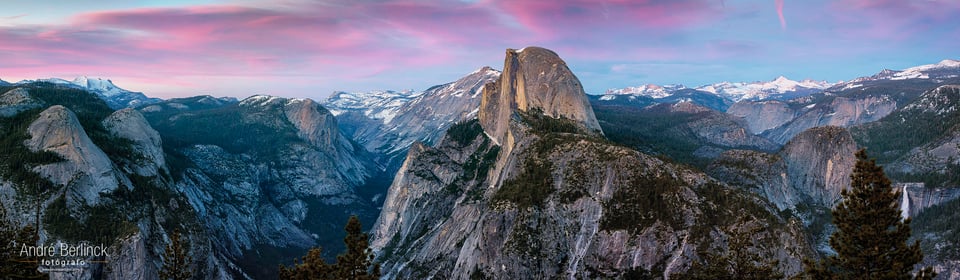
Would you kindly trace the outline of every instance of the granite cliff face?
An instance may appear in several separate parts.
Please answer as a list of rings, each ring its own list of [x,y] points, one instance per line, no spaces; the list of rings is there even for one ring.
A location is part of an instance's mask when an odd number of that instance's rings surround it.
[[[482,90],[485,84],[493,82],[499,78],[500,72],[489,67],[483,67],[453,82],[434,86],[422,92],[409,93],[397,92],[345,93],[336,93],[322,103],[336,115],[344,134],[375,154],[377,161],[388,167],[388,173],[393,174],[404,159],[407,149],[416,142],[436,143],[443,135],[447,128],[459,121],[476,117]]]
[[[93,143],[79,123],[75,114],[64,106],[54,105],[41,112],[36,120],[28,128],[31,138],[23,144],[33,151],[49,151],[58,154],[65,161],[38,166],[33,169],[55,184],[67,189],[67,204],[73,208],[83,205],[89,206],[98,204],[101,194],[109,193],[117,189],[121,184],[118,180],[119,174],[113,169],[113,163],[101,149]]]
[[[326,109],[310,99],[292,99],[257,95],[235,103],[202,97],[171,100],[142,108],[146,117],[164,139],[168,162],[172,156],[180,162],[178,168],[171,168],[175,189],[183,194],[203,227],[217,241],[211,248],[228,273],[239,278],[249,277],[262,278],[274,275],[277,263],[302,255],[306,247],[321,245],[332,252],[338,251],[340,228],[351,212],[368,222],[374,219],[382,190],[365,184],[382,167],[366,158],[362,147],[355,145],[340,132],[336,118]],[[276,256],[268,259],[263,257],[266,251]]]
[[[790,140],[796,135],[810,128],[825,126],[834,126],[847,127],[876,121],[888,115],[897,108],[897,103],[892,99],[886,96],[867,96],[869,97],[858,98],[836,97],[828,103],[815,103],[799,111],[798,116],[785,124],[773,129],[767,130],[762,136],[780,143],[785,143]],[[764,118],[764,115],[744,117],[746,118]]]
[[[22,134],[8,131],[22,126],[25,131],[24,139],[9,147],[3,157],[4,163],[12,157],[27,158],[41,154],[42,163],[22,162],[30,168],[25,170],[3,164],[3,177],[0,181],[0,199],[10,213],[15,225],[39,225],[40,242],[46,244],[88,242],[106,245],[113,254],[107,259],[87,259],[88,265],[79,271],[57,272],[50,273],[50,279],[147,279],[156,278],[164,243],[168,231],[179,229],[184,232],[195,223],[191,211],[181,196],[172,193],[162,175],[166,169],[158,135],[135,110],[113,111],[93,93],[49,84],[27,84],[11,91],[31,106],[0,119],[0,124],[8,140]],[[220,269],[209,250],[210,243],[202,229],[192,229],[186,236],[193,245],[189,251],[197,256],[194,267],[199,274],[217,276],[213,271]],[[30,172],[35,172],[40,179],[22,179],[31,177]],[[56,155],[51,159],[42,153]]]
[[[794,202],[795,206],[799,202],[816,205],[831,207],[839,200],[841,190],[850,186],[850,177],[855,161],[854,155],[858,147],[848,131],[840,127],[828,126],[813,128],[803,132],[795,137],[786,145],[780,153],[787,167],[786,173],[791,187],[802,200]]]
[[[182,232],[194,261],[189,265],[200,278],[237,279],[275,277],[277,263],[302,255],[308,246],[322,245],[333,253],[340,250],[343,223],[350,214],[357,214],[368,223],[374,219],[383,190],[366,183],[380,167],[367,159],[364,149],[343,136],[333,115],[313,100],[255,96],[242,101],[204,96],[170,100],[141,108],[114,110],[95,93],[64,85],[37,83],[22,85],[20,89],[9,90],[0,99],[5,110],[0,125],[6,143],[13,143],[0,158],[0,197],[15,225],[40,224],[41,242],[100,242],[111,248],[112,255],[79,271],[50,274],[52,279],[155,279],[173,229]],[[35,158],[22,164],[5,164],[22,158]]]
[[[159,133],[153,129],[141,113],[133,109],[127,108],[125,109],[117,110],[102,121],[103,126],[114,135],[121,138],[127,139],[133,142],[132,152],[137,156],[137,160],[126,164],[136,174],[147,177],[160,175],[166,167],[166,163]]]
[[[435,146],[414,143],[391,186],[379,218],[372,229],[372,246],[384,264],[383,269],[387,278],[443,278],[466,279],[474,277],[513,278],[571,278],[624,277],[629,274],[662,277],[684,272],[703,252],[723,249],[723,235],[748,225],[757,225],[768,229],[755,235],[754,249],[771,258],[781,260],[782,268],[791,274],[801,270],[800,259],[810,251],[796,222],[778,217],[758,198],[716,183],[707,176],[605,141],[597,130],[591,130],[590,107],[570,108],[577,92],[532,91],[522,86],[512,86],[515,90],[500,90],[509,85],[530,85],[511,71],[543,62],[516,58],[528,52],[550,54],[546,61],[560,60],[550,51],[527,47],[522,51],[508,51],[507,65],[500,81],[485,88],[479,118],[455,124]],[[541,100],[533,103],[548,109],[521,108],[512,94],[524,95],[523,100]],[[535,94],[566,96],[544,104],[546,98]],[[540,88],[564,88],[546,81]],[[567,79],[561,77],[559,85],[571,85]]]
[[[726,113],[741,118],[746,122],[748,127],[753,134],[762,134],[767,131],[781,126],[796,118],[796,112],[786,103],[782,101],[762,101],[758,102],[748,101],[742,101],[733,104],[727,109]]]
[[[901,211],[906,210],[905,216],[912,217],[920,213],[927,208],[938,205],[960,198],[960,188],[926,188],[923,183],[901,183],[894,186],[907,196],[901,196]]]
[[[15,88],[0,95],[0,117],[10,117],[27,110],[41,107],[42,105],[39,101],[31,97],[25,89],[21,88]]]
[[[735,185],[746,186],[766,198],[780,209],[794,209],[799,206],[808,207],[822,207],[831,208],[839,198],[840,191],[844,188],[849,187],[850,177],[855,161],[854,156],[857,146],[849,132],[841,127],[828,126],[812,128],[795,137],[775,155],[749,151],[730,151],[725,153],[708,168],[710,174],[717,178]]]
[[[850,186],[850,175],[856,160],[853,155],[858,147],[849,132],[841,127],[827,126],[808,129],[795,137],[776,154],[767,154],[762,152],[733,150],[724,153],[707,168],[707,173],[723,182],[749,190],[763,197],[782,211],[788,211],[801,219],[804,229],[819,252],[825,254],[832,252],[828,244],[828,238],[834,229],[830,219],[830,211],[839,200],[841,190]]]
[[[507,133],[510,117],[516,112],[538,111],[549,117],[570,119],[590,133],[602,134],[601,130],[590,104],[579,81],[555,52],[537,47],[528,47],[520,50],[507,49],[503,72],[497,82],[485,86],[480,105],[479,118],[484,129],[495,143],[500,144],[507,140]]]

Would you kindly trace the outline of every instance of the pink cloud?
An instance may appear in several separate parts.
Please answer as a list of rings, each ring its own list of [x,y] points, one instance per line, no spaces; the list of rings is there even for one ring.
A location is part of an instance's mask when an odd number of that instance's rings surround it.
[[[924,32],[950,25],[956,25],[956,16],[960,11],[960,2],[943,0],[935,1],[881,0],[837,0],[830,5],[830,11],[841,35],[852,35],[874,39],[881,39],[897,41],[905,41],[917,34],[925,34]]]
[[[562,37],[588,36],[604,29],[615,29],[631,33],[669,31],[700,25],[713,19],[718,8],[715,1],[682,0],[676,1],[650,0],[637,1],[623,0],[602,1],[602,2],[584,0],[566,1],[525,1],[491,0],[493,4],[515,19],[526,28],[547,39]]]
[[[192,75],[329,75],[362,76],[404,66],[441,63],[436,56],[430,56],[417,44],[387,48],[381,46],[392,44],[390,36],[384,36],[381,23],[367,23],[368,16],[359,14],[367,11],[346,9],[326,9],[322,7],[306,7],[302,10],[274,10],[234,6],[210,6],[181,8],[124,10],[81,14],[60,25],[21,27],[0,27],[0,34],[6,41],[0,48],[0,56],[5,62],[0,68],[0,75],[24,77],[55,75],[83,75],[93,73],[120,73],[124,75],[157,76],[159,82],[173,75],[187,76]],[[364,71],[343,71],[346,67],[370,70]]]
[[[782,30],[786,30],[787,26],[786,20],[785,19],[783,10],[784,6],[784,0],[775,0],[776,8]]]
[[[13,76],[27,78],[55,75],[93,75],[133,77],[141,84],[151,79],[159,83],[172,83],[178,77],[233,76],[238,77],[315,77],[319,80],[332,82],[388,75],[399,77],[416,74],[413,68],[449,69],[451,65],[497,66],[504,48],[537,45],[555,49],[569,60],[616,59],[632,60],[659,59],[682,56],[684,52],[671,46],[676,32],[703,26],[717,18],[718,2],[711,0],[648,0],[638,1],[616,0],[599,3],[585,0],[565,1],[528,1],[482,0],[477,2],[443,1],[389,0],[359,4],[337,0],[324,2],[291,2],[281,6],[247,6],[225,5],[119,10],[78,14],[61,22],[42,25],[0,27],[0,35],[5,41],[0,47],[0,77]]]

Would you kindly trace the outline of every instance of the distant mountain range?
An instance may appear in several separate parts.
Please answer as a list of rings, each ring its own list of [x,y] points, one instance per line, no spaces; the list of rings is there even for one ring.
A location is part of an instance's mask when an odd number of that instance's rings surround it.
[[[135,92],[124,89],[114,85],[112,81],[108,79],[98,78],[91,78],[83,76],[70,81],[58,78],[51,78],[32,80],[25,80],[15,83],[18,85],[24,85],[39,82],[43,82],[86,90],[97,94],[103,98],[111,108],[117,109],[124,108],[131,108],[150,104],[159,103],[163,99],[147,97],[143,92]],[[0,85],[6,82],[0,81]]]
[[[753,250],[780,261],[779,268],[791,275],[803,269],[800,260],[828,253],[829,211],[850,179],[852,151],[865,146],[903,192],[905,215],[913,218],[926,255],[925,263],[936,266],[943,279],[957,279],[960,272],[956,224],[947,223],[960,205],[960,62],[951,59],[898,71],[890,70],[844,82],[793,81],[781,76],[768,82],[724,82],[691,88],[680,85],[646,85],[610,90],[600,95],[585,95],[578,79],[555,52],[541,48],[508,50],[503,72],[485,66],[457,80],[418,91],[337,92],[322,101],[256,95],[243,99],[200,96],[162,100],[118,87],[109,79],[80,77],[71,81],[54,78],[0,84],[0,150],[0,199],[17,225],[40,223],[43,241],[101,239],[119,253],[103,264],[95,264],[80,278],[155,278],[169,233],[179,229],[190,242],[197,277],[231,279],[274,278],[277,263],[287,264],[311,246],[323,245],[328,259],[339,249],[344,218],[356,213],[366,226],[372,226],[371,243],[387,276],[403,278],[483,278],[487,277],[594,278],[658,277],[684,272],[706,251],[723,252],[728,234],[739,226],[731,217],[747,217],[763,227]],[[25,186],[45,187],[38,195]],[[38,209],[44,214],[39,222],[32,213]]]
[[[832,84],[825,81],[814,81],[810,80],[796,81],[781,76],[771,81],[763,82],[723,82],[700,86],[692,89],[699,91],[710,93],[735,102],[745,100],[755,101],[759,100],[780,99],[778,100],[793,98],[810,94],[832,86]],[[681,85],[667,85],[661,86],[648,84],[641,86],[607,90],[603,98],[611,98],[615,95],[624,95],[645,96],[657,99],[663,99],[671,97],[680,91],[691,89]]]
[[[451,125],[459,121],[476,117],[478,107],[480,103],[480,93],[485,85],[494,81],[500,76],[500,72],[489,67],[483,67],[453,82],[434,86],[422,91],[379,91],[363,93],[337,92],[320,103],[327,108],[337,117],[344,132],[369,150],[380,154],[389,170],[396,170],[406,154],[409,147],[415,142],[435,143]]]
[[[612,100],[617,99],[621,96],[648,97],[659,103],[669,103],[683,100],[683,97],[674,97],[678,94],[688,94],[693,90],[712,94],[733,102],[746,101],[785,100],[806,96],[825,91],[838,91],[862,87],[865,82],[890,81],[920,79],[942,80],[959,77],[960,61],[947,59],[935,64],[923,65],[909,68],[899,71],[886,69],[875,75],[857,78],[846,82],[842,81],[835,83],[824,81],[805,80],[796,81],[780,76],[770,81],[746,82],[722,82],[690,88],[680,84],[666,85],[656,85],[652,84],[608,90],[600,96],[600,100]]]

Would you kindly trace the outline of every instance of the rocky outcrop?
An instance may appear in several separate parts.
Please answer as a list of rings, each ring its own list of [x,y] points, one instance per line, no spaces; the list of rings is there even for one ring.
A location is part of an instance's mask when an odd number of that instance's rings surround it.
[[[920,174],[927,174],[935,172],[944,173],[950,165],[960,164],[960,129],[956,129],[948,134],[941,138],[912,149],[903,156],[894,162],[887,165],[885,169],[890,172]]]
[[[780,153],[787,167],[786,173],[790,186],[801,201],[792,201],[794,205],[801,202],[824,206],[831,207],[839,200],[841,190],[850,186],[850,175],[856,160],[854,156],[857,146],[851,135],[845,128],[828,126],[809,129],[798,135],[786,145]]]
[[[517,111],[539,110],[544,115],[555,118],[566,118],[574,121],[586,131],[600,135],[602,132],[580,82],[555,52],[537,47],[528,47],[520,50],[507,49],[503,72],[498,82],[485,86],[480,105],[479,118],[482,126],[495,143],[506,143],[510,117]]]
[[[127,163],[127,167],[133,172],[139,175],[149,177],[159,175],[161,170],[166,168],[166,163],[159,133],[153,129],[141,113],[135,110],[127,108],[116,111],[102,121],[103,126],[115,136],[132,141],[132,152],[136,154],[131,156],[137,160]]]
[[[960,86],[954,85],[945,85],[925,93],[914,101],[895,113],[894,118],[871,125],[862,126],[863,136],[876,135],[872,137],[861,137],[869,146],[871,141],[882,142],[891,142],[889,134],[908,132],[912,141],[908,143],[900,142],[887,153],[897,158],[884,167],[890,172],[904,174],[950,174],[952,166],[960,164],[960,99]]]
[[[906,194],[906,196],[901,196],[901,206],[904,206],[908,212],[904,214],[909,217],[915,216],[927,208],[947,202],[956,199],[960,196],[960,188],[926,188],[923,183],[900,183],[893,186],[898,190]]]
[[[308,99],[289,99],[283,106],[283,110],[287,120],[291,122],[297,130],[299,137],[307,141],[317,147],[321,147],[328,152],[340,147],[344,147],[347,142],[340,133],[335,117],[327,110],[312,100]],[[352,152],[352,146],[347,148]]]
[[[876,121],[888,115],[897,109],[897,102],[887,96],[867,96],[862,98],[842,97],[836,97],[828,103],[816,103],[807,105],[799,112],[797,117],[784,125],[767,131],[761,135],[777,143],[785,143],[790,140],[796,135],[810,128],[825,126],[833,126],[848,127],[860,124]],[[758,118],[766,117],[761,114]]]
[[[748,150],[730,150],[723,153],[708,166],[706,170],[713,177],[728,183],[754,192],[762,196],[781,210],[794,208],[799,200],[799,194],[790,187],[789,179],[786,172],[787,168],[785,163],[780,155]]]
[[[606,143],[597,131],[587,130],[589,121],[569,112],[586,111],[590,107],[568,108],[570,97],[552,99],[564,105],[538,103],[546,108],[566,108],[553,113],[564,118],[555,118],[544,111],[516,107],[517,97],[501,98],[517,92],[500,87],[525,88],[517,75],[507,75],[518,65],[508,65],[500,82],[485,87],[479,120],[459,124],[448,131],[446,137],[432,147],[420,144],[413,145],[391,186],[379,218],[373,227],[371,244],[382,262],[385,277],[403,279],[447,278],[467,279],[476,277],[554,279],[618,278],[633,273],[668,278],[671,274],[685,271],[706,250],[723,250],[726,233],[742,225],[731,217],[742,217],[748,223],[757,223],[767,230],[754,236],[754,248],[769,258],[781,260],[782,269],[791,274],[800,271],[802,256],[810,252],[796,224],[764,213],[770,210],[760,200],[718,184],[703,174],[673,165],[630,149]],[[528,48],[522,51],[508,51],[507,64],[524,60],[514,58],[532,50]],[[531,94],[557,94],[527,89],[525,100],[547,100]],[[557,88],[554,84],[546,82],[540,88]],[[559,85],[569,85],[566,80],[560,79]]]
[[[829,254],[833,251],[828,244],[828,239],[833,230],[829,212],[840,199],[840,192],[850,186],[850,175],[854,166],[857,146],[851,135],[845,128],[829,126],[810,129],[801,133],[788,143],[776,155],[750,151],[729,151],[724,153],[709,166],[707,170],[713,177],[733,186],[740,186],[761,195],[782,211],[789,211],[800,217],[811,241],[820,253]]]
[[[72,208],[81,205],[96,205],[99,201],[100,195],[114,191],[120,184],[112,162],[103,151],[92,142],[77,119],[76,115],[65,107],[59,105],[55,105],[41,112],[36,120],[30,124],[28,130],[31,138],[24,143],[32,151],[47,151],[55,153],[65,161],[39,166],[33,169],[55,184],[66,187],[68,195],[67,202]]]
[[[283,124],[277,123],[285,118],[293,126],[299,139],[311,144],[307,147],[293,145],[292,147],[311,149],[318,149],[325,160],[315,161],[325,165],[335,163],[340,167],[327,169],[335,171],[336,177],[344,183],[328,184],[333,186],[352,185],[359,185],[373,174],[370,168],[376,166],[367,166],[356,157],[359,152],[346,137],[341,134],[336,118],[327,110],[311,99],[290,99],[278,97],[257,95],[245,99],[239,103],[240,108],[250,115],[244,117],[249,122],[256,122],[282,130]],[[303,185],[318,185],[317,181]],[[339,193],[344,190],[334,191]]]
[[[151,256],[150,249],[146,242],[142,233],[139,232],[120,241],[118,245],[114,248],[113,253],[105,262],[105,279],[155,279],[159,277],[157,273],[156,266],[153,261],[157,259]]]
[[[709,185],[710,179],[701,174],[679,169],[656,159],[625,148],[606,145],[583,138],[569,139],[545,154],[543,160],[554,163],[552,167],[544,171],[552,183],[542,205],[529,208],[501,200],[503,189],[511,187],[532,159],[527,157],[540,139],[521,131],[515,131],[517,147],[504,171],[509,179],[502,183],[467,182],[459,181],[470,160],[486,152],[483,134],[463,148],[454,148],[446,141],[437,148],[415,146],[391,187],[380,218],[373,228],[372,248],[380,252],[387,278],[443,278],[466,279],[480,275],[520,278],[575,278],[618,277],[629,271],[647,271],[662,278],[685,270],[702,252],[697,249],[720,246],[717,240],[736,225],[711,220],[712,213],[737,212],[728,215],[749,217],[771,229],[757,235],[757,248],[793,248],[781,250],[760,249],[769,257],[782,260],[784,270],[792,274],[800,270],[800,255],[809,252],[798,229],[782,221],[759,218],[750,213],[716,204],[702,192],[708,189],[726,192],[721,185]],[[637,191],[652,196],[652,200],[632,201],[628,197],[647,197]],[[744,200],[745,205],[758,205],[739,194],[727,194]],[[654,183],[666,189],[645,193],[641,188],[654,188]],[[616,227],[617,219],[635,219]],[[625,209],[639,209],[646,209],[636,214]],[[484,182],[495,182],[492,174]],[[657,204],[650,209],[639,205]]]
[[[840,196],[840,190],[849,187],[851,173],[854,165],[857,146],[849,132],[844,128],[829,126],[809,129],[798,135],[786,145],[776,154],[767,154],[758,152],[733,150],[725,153],[710,165],[708,172],[716,178],[734,185],[746,186],[766,198],[780,209],[793,209],[800,206],[832,208]]]
[[[500,72],[489,67],[483,67],[453,82],[434,86],[422,92],[374,92],[358,94],[350,93],[336,93],[323,102],[324,106],[334,112],[344,134],[377,155],[377,160],[387,166],[389,174],[393,174],[404,159],[408,148],[416,142],[437,143],[448,127],[458,122],[476,117],[484,85],[493,82],[499,78]]]
[[[31,97],[26,89],[21,88],[17,88],[8,91],[0,95],[0,117],[9,117],[30,109],[39,108],[43,105],[41,102]]]
[[[796,117],[796,112],[786,103],[782,101],[741,101],[734,104],[727,109],[726,113],[743,119],[752,133],[758,135],[783,125],[792,120]]]
[[[771,151],[777,149],[778,145],[763,138],[751,134],[738,119],[731,118],[725,114],[688,102],[682,102],[674,104],[664,104],[646,108],[648,110],[654,111],[659,110],[677,114],[680,119],[685,119],[690,120],[684,124],[699,138],[708,143],[728,148],[750,148],[765,151]]]
[[[236,104],[207,97],[199,97],[168,101],[145,107],[143,113],[172,149],[167,151],[175,191],[184,196],[185,206],[196,212],[199,225],[212,239],[209,255],[215,257],[205,265],[221,270],[215,271],[239,277],[266,278],[275,277],[275,270],[258,269],[262,267],[276,267],[278,263],[303,255],[307,248],[318,245],[331,249],[342,243],[342,225],[349,215],[356,214],[367,224],[374,219],[382,190],[367,183],[380,166],[366,158],[362,147],[356,146],[340,132],[336,118],[326,109],[310,99],[292,99],[268,96],[252,96]],[[264,252],[270,252],[273,258],[263,258]]]

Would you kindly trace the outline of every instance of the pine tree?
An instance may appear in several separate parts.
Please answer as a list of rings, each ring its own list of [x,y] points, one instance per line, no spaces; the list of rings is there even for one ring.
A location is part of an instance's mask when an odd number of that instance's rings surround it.
[[[0,204],[0,243],[0,274],[0,278],[5,279],[47,279],[49,275],[43,274],[38,271],[39,261],[38,257],[22,256],[20,254],[23,244],[36,245],[38,241],[35,228],[30,225],[17,229],[16,226],[6,220],[6,210],[4,206]]]
[[[830,245],[838,254],[826,258],[817,264],[807,263],[807,276],[816,279],[932,279],[935,274],[930,267],[924,268],[916,275],[911,275],[914,266],[922,260],[923,256],[917,240],[911,245],[906,244],[912,233],[909,226],[910,218],[902,219],[898,203],[899,192],[894,192],[890,181],[873,159],[868,160],[865,149],[861,149],[856,154],[857,161],[852,174],[851,188],[841,191],[842,202],[833,209],[833,218],[838,230],[830,237]]]
[[[163,258],[163,265],[159,273],[160,279],[169,280],[184,280],[192,278],[192,271],[190,267],[192,261],[190,256],[188,254],[188,250],[184,243],[178,230],[175,230],[171,236],[171,243],[167,245]]]
[[[326,263],[322,257],[322,251],[320,247],[313,248],[303,257],[302,261],[295,260],[292,267],[279,266],[279,278],[296,280],[303,279],[349,279],[356,280],[379,279],[380,275],[380,265],[373,262],[374,256],[368,244],[368,235],[362,231],[361,223],[356,216],[351,216],[345,227],[347,234],[343,241],[347,247],[345,252],[337,256],[337,263],[331,265]]]
[[[336,273],[336,278],[341,279],[351,279],[355,280],[370,279],[378,279],[380,275],[379,264],[375,264],[373,261],[375,257],[368,245],[369,239],[368,235],[362,231],[362,226],[356,215],[350,217],[345,228],[347,236],[343,239],[346,246],[346,252],[337,256]]]
[[[334,267],[323,260],[321,247],[316,247],[308,251],[307,255],[304,256],[301,263],[297,263],[297,259],[292,267],[286,267],[280,264],[280,272],[279,279],[303,280],[312,279],[334,279]]]

